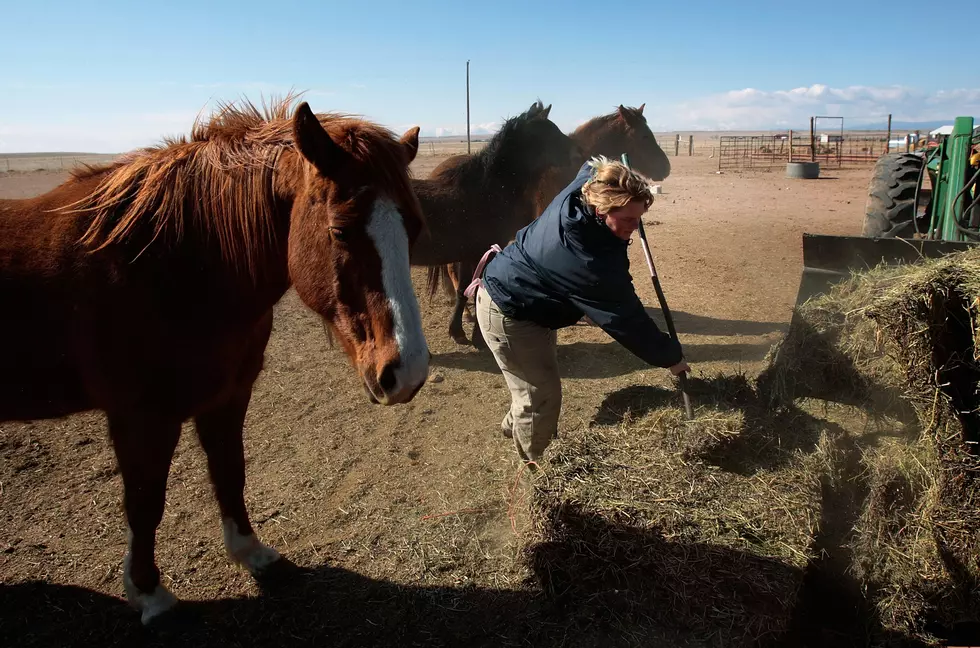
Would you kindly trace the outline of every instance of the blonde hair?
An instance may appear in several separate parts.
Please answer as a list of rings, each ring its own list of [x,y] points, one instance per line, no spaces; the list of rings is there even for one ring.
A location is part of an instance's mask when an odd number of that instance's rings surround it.
[[[618,161],[610,160],[601,155],[591,159],[588,163],[593,170],[592,177],[582,187],[583,199],[599,213],[606,214],[612,209],[624,206],[634,200],[643,201],[647,208],[653,203],[652,181]]]

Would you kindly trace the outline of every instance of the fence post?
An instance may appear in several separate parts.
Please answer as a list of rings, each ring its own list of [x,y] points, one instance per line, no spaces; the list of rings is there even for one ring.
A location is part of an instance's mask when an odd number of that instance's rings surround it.
[[[886,154],[890,152],[890,144],[892,128],[892,116],[890,113],[888,116],[887,134],[885,146],[885,152]]]
[[[694,140],[694,139],[693,135],[689,135],[688,148],[689,152],[689,156],[693,156]]]
[[[793,162],[793,130],[789,130],[788,136],[789,144],[789,157],[788,162]]]
[[[681,135],[678,133],[675,137],[675,156],[679,156],[679,151]]]
[[[811,116],[810,123],[810,142],[811,158],[811,162],[816,162],[815,133],[815,118]]]

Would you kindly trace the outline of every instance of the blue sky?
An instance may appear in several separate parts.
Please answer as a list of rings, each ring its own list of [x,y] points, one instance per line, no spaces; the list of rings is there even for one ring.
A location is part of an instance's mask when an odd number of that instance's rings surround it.
[[[546,2],[500,0],[490,3],[373,0],[330,2],[228,0],[158,2],[2,0],[0,37],[5,55],[0,71],[0,152],[68,150],[115,152],[158,142],[164,135],[187,132],[195,116],[220,100],[253,99],[301,89],[315,111],[344,111],[363,115],[399,131],[418,124],[426,135],[465,133],[465,61],[471,60],[471,119],[474,133],[492,132],[502,119],[524,110],[538,97],[554,106],[550,118],[566,130],[619,104],[644,104],[653,130],[804,128],[811,114],[842,114],[848,122],[883,122],[889,112],[902,121],[947,120],[962,113],[980,117],[980,74],[970,56],[947,57],[940,43],[951,27],[946,18],[976,14],[974,2],[827,1],[817,5],[799,2],[633,2],[625,0]]]

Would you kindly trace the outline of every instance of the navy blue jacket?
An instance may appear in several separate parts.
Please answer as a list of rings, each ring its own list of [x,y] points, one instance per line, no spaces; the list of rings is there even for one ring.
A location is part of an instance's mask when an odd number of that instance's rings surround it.
[[[591,174],[591,168],[585,163],[576,177],[551,203],[538,219],[519,231],[514,240],[487,264],[481,284],[503,313],[513,319],[531,321],[548,328],[557,329],[575,324],[584,314],[635,355],[652,365],[667,368],[682,360],[681,346],[659,329],[646,312],[635,291],[629,271],[628,242],[617,237],[582,200],[581,189]]]

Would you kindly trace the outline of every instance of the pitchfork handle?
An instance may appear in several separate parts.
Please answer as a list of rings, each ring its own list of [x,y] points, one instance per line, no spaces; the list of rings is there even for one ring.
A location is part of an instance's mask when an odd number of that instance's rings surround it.
[[[679,341],[670,311],[658,277],[641,218],[638,224],[638,230],[644,254],[658,299],[667,325],[669,335],[675,342]],[[693,419],[693,413],[687,386],[687,372],[682,372],[678,375],[687,419]],[[629,168],[630,166],[627,154],[623,153],[621,157],[623,164]]]

